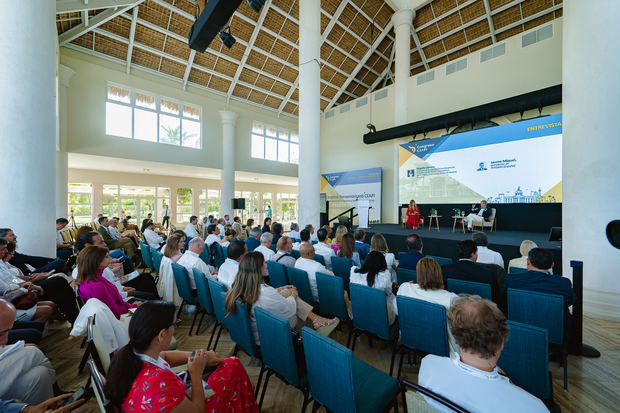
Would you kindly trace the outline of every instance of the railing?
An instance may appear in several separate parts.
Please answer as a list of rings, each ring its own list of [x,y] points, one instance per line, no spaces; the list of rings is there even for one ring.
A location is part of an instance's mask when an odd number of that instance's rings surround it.
[[[353,218],[359,215],[356,212],[354,215],[353,210],[356,208],[354,207],[353,207],[328,220],[328,224],[342,216],[349,214],[349,221],[351,225],[353,222]]]

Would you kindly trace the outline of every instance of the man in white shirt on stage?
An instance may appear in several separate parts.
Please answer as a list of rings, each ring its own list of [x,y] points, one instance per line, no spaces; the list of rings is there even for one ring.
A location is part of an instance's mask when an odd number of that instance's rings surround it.
[[[187,237],[190,238],[195,238],[200,237],[200,236],[196,229],[197,221],[197,217],[195,216],[191,216],[189,222],[186,226],[184,231]]]
[[[476,232],[472,234],[472,239],[476,244],[478,248],[478,254],[477,263],[490,264],[495,264],[503,268],[504,268],[504,261],[501,254],[488,248],[489,242],[487,236],[484,232]]]
[[[247,253],[247,249],[243,241],[232,241],[227,250],[228,256],[225,261],[220,267],[217,276],[218,280],[224,284],[229,291],[236,278],[239,268],[239,263],[243,257]]]
[[[475,205],[472,205],[472,212],[464,218],[468,231],[471,232],[474,221],[476,223],[482,223],[486,220],[491,216],[491,209],[487,208],[487,204],[486,200],[482,200],[480,204],[479,210]]]
[[[334,250],[328,246],[325,242],[327,238],[327,232],[324,228],[320,228],[317,232],[317,236],[318,242],[313,245],[315,253],[320,255],[324,258],[327,268],[331,270],[332,269],[331,258],[332,256],[336,256]]]
[[[318,302],[318,291],[316,279],[316,273],[319,272],[334,276],[334,273],[327,269],[320,263],[314,260],[315,252],[314,246],[310,244],[303,244],[300,249],[300,257],[295,264],[295,268],[306,271],[314,300]],[[324,229],[320,229],[319,233],[321,230],[325,231]]]
[[[189,241],[188,249],[187,250],[178,261],[177,264],[185,267],[188,272],[189,279],[189,283],[192,289],[196,289],[193,272],[194,267],[195,268],[200,271],[206,276],[212,276],[212,275],[206,263],[200,258],[200,254],[204,251],[205,245],[201,238],[197,237]]]
[[[209,247],[215,242],[220,242],[220,236],[219,238],[220,231],[217,225],[213,224],[212,224],[207,227],[207,237],[205,241],[205,244]]]

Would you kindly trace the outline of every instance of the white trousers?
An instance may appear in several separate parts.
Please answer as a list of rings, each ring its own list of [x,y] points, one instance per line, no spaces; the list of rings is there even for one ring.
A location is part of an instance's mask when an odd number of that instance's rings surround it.
[[[54,396],[52,387],[55,380],[55,372],[50,362],[38,348],[31,346],[27,346],[9,355],[0,362],[0,399],[18,399],[29,404],[38,404]],[[7,349],[11,346],[4,346],[4,348],[0,347],[0,353]]]
[[[465,217],[465,221],[468,228],[471,229],[474,222],[479,223],[485,222],[483,217],[476,214],[470,213],[469,215]]]

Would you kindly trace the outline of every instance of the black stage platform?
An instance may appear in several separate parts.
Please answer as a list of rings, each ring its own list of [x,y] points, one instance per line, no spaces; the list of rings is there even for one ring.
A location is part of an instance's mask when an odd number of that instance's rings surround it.
[[[367,230],[366,242],[370,244],[370,239],[373,234],[378,232],[384,235],[392,252],[406,251],[405,239],[407,235],[413,232],[418,234],[422,238],[424,246],[423,250],[425,254],[452,258],[456,258],[456,245],[458,241],[471,238],[471,234],[461,232],[460,228],[452,232],[452,227],[441,227],[439,232],[435,229],[429,231],[428,226],[414,231],[396,224],[372,224]],[[527,239],[534,241],[540,248],[547,248],[553,251],[555,264],[553,273],[562,274],[562,268],[561,241],[548,241],[548,233],[500,230],[495,232],[485,231],[489,240],[489,248],[499,252],[503,256],[506,267],[510,259],[520,257],[519,247],[522,241]]]

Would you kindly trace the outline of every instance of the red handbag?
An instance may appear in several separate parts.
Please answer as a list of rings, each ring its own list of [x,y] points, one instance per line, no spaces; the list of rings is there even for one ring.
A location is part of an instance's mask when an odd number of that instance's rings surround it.
[[[29,291],[15,298],[10,302],[17,308],[15,309],[20,309],[25,310],[30,308],[37,304],[38,300],[38,296],[34,291]]]

